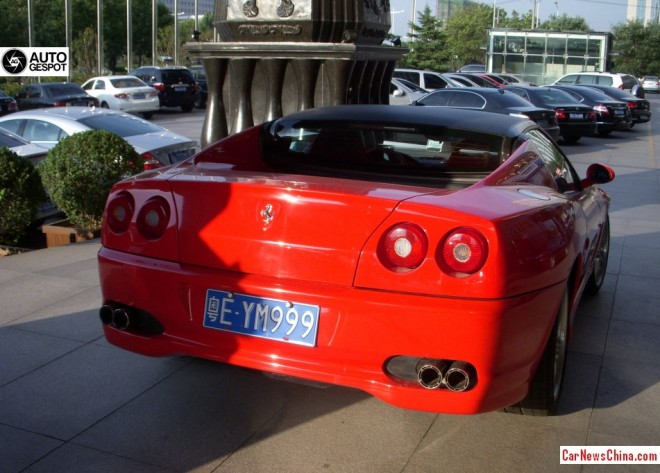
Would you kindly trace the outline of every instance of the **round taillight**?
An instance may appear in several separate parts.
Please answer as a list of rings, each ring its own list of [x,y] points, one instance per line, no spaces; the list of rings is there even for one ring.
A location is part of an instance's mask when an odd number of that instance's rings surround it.
[[[486,238],[477,230],[469,227],[461,227],[451,231],[445,238],[439,248],[438,257],[438,263],[446,272],[453,273],[472,274],[480,270],[484,265],[488,255],[488,246]]]
[[[387,268],[396,272],[405,272],[416,268],[421,265],[427,255],[428,245],[428,240],[423,230],[417,225],[410,223],[400,223],[390,228],[381,238],[378,249],[378,256],[381,263]]]
[[[135,207],[133,197],[127,192],[122,192],[118,194],[108,203],[106,211],[106,220],[109,227],[115,234],[121,234],[127,230],[133,216]]]
[[[153,197],[147,201],[138,213],[137,224],[139,232],[146,238],[151,240],[155,240],[161,237],[167,228],[170,216],[170,207],[167,201],[161,197]]]

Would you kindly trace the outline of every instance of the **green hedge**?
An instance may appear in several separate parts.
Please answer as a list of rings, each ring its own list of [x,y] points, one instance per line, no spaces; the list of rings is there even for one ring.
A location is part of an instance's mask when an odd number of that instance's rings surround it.
[[[66,214],[70,222],[81,232],[93,231],[100,227],[106,199],[112,186],[118,181],[143,169],[143,161],[134,148],[119,136],[103,130],[92,130],[74,134],[61,140],[55,147],[50,150],[46,158],[38,167],[44,184],[56,206]]]
[[[17,243],[24,234],[29,225],[36,220],[38,205],[46,201],[47,197],[38,173],[30,162],[7,148],[0,148],[0,244],[13,245]]]

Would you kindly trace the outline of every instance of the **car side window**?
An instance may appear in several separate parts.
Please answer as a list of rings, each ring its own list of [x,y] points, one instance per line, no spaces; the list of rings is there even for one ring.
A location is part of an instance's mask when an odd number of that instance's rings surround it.
[[[393,75],[393,77],[404,79],[409,81],[415,84],[420,85],[420,74],[416,72],[402,71],[395,71]]]
[[[613,81],[612,77],[608,76],[601,76],[596,78],[598,79],[597,83],[600,85],[611,86],[613,85]]]
[[[50,123],[39,120],[29,120],[26,124],[23,136],[26,140],[33,142],[58,142],[59,140],[67,135],[62,129]]]
[[[592,84],[596,83],[599,78],[598,76],[586,75],[581,75],[577,77],[577,84]]]
[[[470,92],[455,91],[452,95],[449,101],[448,105],[451,106],[469,108],[483,108],[485,105],[485,100],[480,96],[474,93]]]
[[[434,92],[424,97],[422,101],[420,101],[423,105],[434,106],[447,106],[448,99],[451,93],[443,92]]]
[[[41,94],[39,88],[35,86],[29,86],[27,90],[27,98],[40,98]]]
[[[96,90],[101,90],[105,89],[105,82],[102,80],[97,80],[94,86],[95,91]]]
[[[569,85],[574,84],[577,82],[577,75],[568,75],[557,82],[557,84]]]
[[[13,120],[9,120],[3,121],[0,125],[2,128],[14,133],[20,136],[19,129],[23,121],[24,120],[14,119]]]
[[[539,130],[531,130],[526,134],[529,138],[536,146],[545,164],[554,178],[560,192],[568,192],[578,190],[578,185],[579,179],[572,167],[564,155],[554,142]]]
[[[433,74],[424,73],[424,79],[426,88],[434,89],[445,88],[448,83],[441,78]]]

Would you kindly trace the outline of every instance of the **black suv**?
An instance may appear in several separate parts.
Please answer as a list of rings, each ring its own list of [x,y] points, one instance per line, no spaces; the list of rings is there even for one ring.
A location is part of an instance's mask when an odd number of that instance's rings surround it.
[[[180,107],[185,112],[191,112],[197,99],[198,93],[198,87],[191,71],[185,67],[171,66],[162,67],[152,66],[144,66],[131,71],[130,74],[139,78],[149,85],[158,90],[159,94],[160,107]]]

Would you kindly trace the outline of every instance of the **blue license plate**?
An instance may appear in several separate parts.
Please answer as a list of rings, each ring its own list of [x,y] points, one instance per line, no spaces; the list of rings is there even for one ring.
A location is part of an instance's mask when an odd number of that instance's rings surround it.
[[[617,116],[621,116],[625,115],[625,111],[624,110],[616,109],[615,111],[615,115]]]
[[[188,150],[179,150],[181,151],[177,151],[169,153],[170,161],[172,164],[177,163],[182,161],[186,159],[191,156],[192,153]]]
[[[578,120],[582,120],[584,117],[584,115],[580,113],[570,113],[570,119]]]
[[[133,99],[140,100],[138,99],[143,99],[145,98],[145,94],[143,93],[134,93],[133,95]]]
[[[209,328],[288,343],[313,347],[316,343],[320,308],[318,306],[223,291],[208,289],[206,295],[203,326]]]

